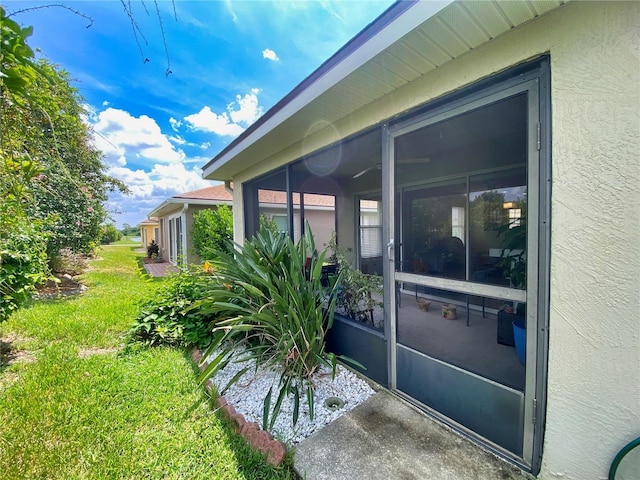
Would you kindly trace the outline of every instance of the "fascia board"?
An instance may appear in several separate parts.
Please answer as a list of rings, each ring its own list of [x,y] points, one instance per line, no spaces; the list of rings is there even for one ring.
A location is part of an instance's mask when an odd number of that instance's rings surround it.
[[[222,166],[229,162],[243,151],[264,137],[272,130],[318,98],[322,94],[399,40],[409,32],[416,28],[451,4],[454,0],[446,0],[434,2],[417,2],[409,8],[338,63],[325,72],[318,72],[319,77],[266,121],[215,161],[205,165],[202,176],[206,179]]]

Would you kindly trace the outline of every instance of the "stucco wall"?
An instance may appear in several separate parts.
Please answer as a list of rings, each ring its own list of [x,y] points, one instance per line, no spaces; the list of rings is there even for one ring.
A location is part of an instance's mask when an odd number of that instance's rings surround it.
[[[346,136],[468,84],[544,53],[550,53],[552,92],[552,240],[547,421],[540,479],[587,479],[606,478],[610,462],[623,445],[640,434],[640,194],[640,2],[572,2],[558,10],[514,30],[415,81],[284,152],[259,167],[264,172],[308,153],[307,149],[333,139],[336,130]],[[242,231],[241,215],[236,216],[236,234]]]
[[[152,240],[155,240],[155,229],[158,228],[158,224],[152,225],[144,224],[140,226],[141,239],[141,243],[142,247],[146,248]]]
[[[549,373],[547,426],[542,478],[606,478],[607,469],[617,450],[640,433],[640,223],[639,219],[640,151],[640,3],[580,5],[558,13],[551,46],[552,72],[553,142],[552,259]]]

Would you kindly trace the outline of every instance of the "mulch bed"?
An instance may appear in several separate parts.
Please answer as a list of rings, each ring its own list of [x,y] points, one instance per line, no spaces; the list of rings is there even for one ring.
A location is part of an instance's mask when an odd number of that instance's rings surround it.
[[[75,280],[70,275],[66,274],[61,276],[55,275],[55,276],[59,281],[50,280],[36,287],[36,292],[33,298],[42,299],[63,297],[80,294],[89,288]]]

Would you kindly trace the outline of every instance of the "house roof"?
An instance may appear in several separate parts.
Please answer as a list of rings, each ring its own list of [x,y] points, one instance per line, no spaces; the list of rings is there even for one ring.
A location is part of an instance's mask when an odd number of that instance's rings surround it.
[[[167,199],[148,214],[148,217],[159,217],[164,216],[181,208],[186,204],[195,205],[219,205],[223,204],[232,205],[233,199],[231,192],[223,184],[174,195]],[[334,208],[334,197],[327,195],[318,195],[305,193],[304,198],[305,208]],[[264,204],[269,204],[282,207],[286,206],[286,192],[281,191],[263,190],[259,190],[259,203]],[[293,199],[294,205],[300,205],[300,198],[299,194],[294,194]]]
[[[568,0],[546,0],[483,2],[468,0],[423,2],[412,0],[398,1],[324,63],[203,167],[203,177],[209,179],[230,180],[239,173],[317,133],[319,121],[329,129],[345,117],[443,65],[517,27],[563,5]]]
[[[146,219],[138,223],[138,227],[143,226],[156,226],[158,225],[158,221],[157,218],[153,217],[155,218]]]

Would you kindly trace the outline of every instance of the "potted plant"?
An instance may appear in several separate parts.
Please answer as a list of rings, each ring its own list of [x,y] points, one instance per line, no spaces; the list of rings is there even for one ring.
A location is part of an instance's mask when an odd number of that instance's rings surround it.
[[[348,258],[348,252],[337,246],[334,233],[329,244],[329,248],[332,252],[330,262],[335,263],[340,277],[340,284],[337,290],[337,310],[341,311],[346,317],[365,323],[371,323],[374,327],[378,327],[374,317],[374,310],[378,307],[382,307],[382,302],[378,299],[382,298],[382,278],[377,275],[366,274],[355,268]]]
[[[151,240],[150,244],[147,247],[147,257],[151,259],[154,259],[158,257],[159,253],[159,246],[155,240]]]
[[[498,237],[502,238],[503,246],[499,263],[512,287],[519,289],[526,289],[527,276],[526,247],[527,243],[526,224],[526,218],[523,214],[521,218],[513,220],[502,225],[497,229]],[[526,304],[516,303],[515,307],[511,305],[506,305],[498,313],[498,342],[515,346],[519,361],[524,365],[526,354]]]

